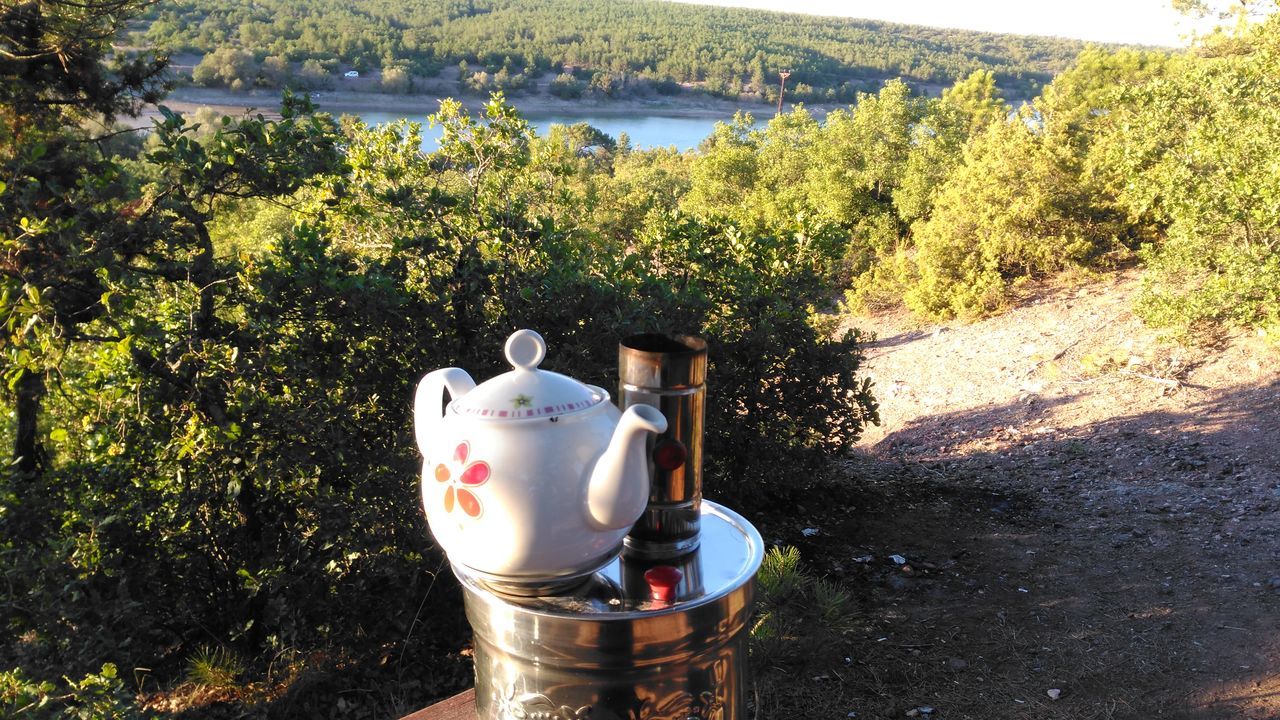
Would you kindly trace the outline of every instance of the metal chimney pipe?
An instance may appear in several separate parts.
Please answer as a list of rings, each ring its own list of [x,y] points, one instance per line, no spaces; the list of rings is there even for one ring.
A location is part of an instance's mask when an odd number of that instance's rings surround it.
[[[650,456],[651,491],[647,508],[624,541],[628,556],[649,560],[671,559],[687,554],[698,547],[702,497],[703,434],[707,343],[701,338],[685,335],[640,334],[625,338],[619,346],[619,407],[624,410],[634,404],[646,404],[657,408],[668,420],[668,430],[654,439]]]

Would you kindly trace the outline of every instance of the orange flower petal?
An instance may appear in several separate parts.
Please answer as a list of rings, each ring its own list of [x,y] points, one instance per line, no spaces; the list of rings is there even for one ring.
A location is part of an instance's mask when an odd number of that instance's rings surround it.
[[[490,469],[486,462],[481,461],[471,465],[464,470],[460,479],[461,483],[468,486],[475,486],[483,484],[489,479],[490,473]]]
[[[446,512],[451,512],[454,506],[455,494],[454,488],[451,484],[446,490],[444,501],[444,508]]]
[[[435,469],[435,479],[439,482],[447,482],[450,478],[450,473],[448,469],[444,464],[440,464]]]
[[[479,500],[469,491],[465,489],[459,489],[457,495],[459,505],[465,514],[473,518],[478,517],[481,513],[481,506]]]

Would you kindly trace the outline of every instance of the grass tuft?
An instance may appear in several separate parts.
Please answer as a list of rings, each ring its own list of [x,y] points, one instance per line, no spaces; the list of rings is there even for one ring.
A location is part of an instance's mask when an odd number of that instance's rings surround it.
[[[202,688],[213,689],[231,689],[237,687],[245,669],[243,664],[235,654],[224,647],[211,647],[206,645],[199,648],[188,660],[187,678],[189,682]]]

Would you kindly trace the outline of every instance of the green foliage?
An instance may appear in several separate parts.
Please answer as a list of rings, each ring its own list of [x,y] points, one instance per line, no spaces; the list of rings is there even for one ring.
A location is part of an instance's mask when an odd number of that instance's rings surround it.
[[[689,191],[679,206],[702,217],[725,217],[754,233],[802,235],[810,239],[821,258],[816,271],[827,279],[839,278],[854,285],[853,304],[864,304],[883,297],[901,297],[905,288],[916,283],[920,274],[911,266],[915,255],[906,231],[913,221],[922,221],[936,209],[939,189],[963,163],[963,149],[969,138],[1004,120],[1005,107],[996,94],[993,76],[980,72],[957,83],[938,101],[915,97],[904,82],[890,81],[875,95],[864,95],[851,109],[832,111],[821,125],[801,108],[773,119],[765,129],[755,129],[748,115],[717,127],[693,162]],[[975,183],[988,181],[974,169]],[[947,282],[969,282],[964,276]]]
[[[801,572],[799,550],[792,546],[770,548],[763,559],[757,577],[757,582],[763,601],[775,605],[788,601],[797,593],[805,579]]]
[[[754,205],[740,201],[753,191],[759,180],[759,159],[757,149],[758,135],[754,135],[754,120],[750,115],[738,112],[730,123],[717,123],[712,135],[703,141],[700,154],[696,157],[692,166],[690,191],[680,202],[685,209],[703,214],[754,213]],[[762,193],[768,194],[770,188],[763,188]]]
[[[106,272],[129,241],[114,233],[119,215],[112,204],[125,196],[130,187],[116,160],[93,145],[89,127],[110,127],[119,114],[137,115],[145,103],[159,99],[164,59],[113,55],[108,40],[120,33],[128,16],[140,10],[142,5],[125,1],[87,10],[78,3],[57,2],[9,5],[0,16],[0,179],[0,335],[0,391],[14,406],[12,470],[23,476],[37,475],[47,463],[39,426],[40,407],[67,332],[101,315]]]
[[[402,67],[387,67],[383,69],[380,81],[380,87],[383,92],[394,94],[406,94],[412,90],[412,82],[408,71]]]
[[[1164,237],[1149,244],[1143,255],[1150,268],[1138,310],[1150,323],[1173,328],[1186,337],[1217,325],[1275,327],[1280,317],[1280,196],[1275,168],[1280,166],[1280,111],[1275,100],[1280,90],[1280,18],[1273,17],[1265,23],[1241,32],[1230,55],[1183,58],[1175,71],[1134,87],[1122,88],[1111,131],[1096,154],[1097,173],[1114,184],[1123,205],[1133,217],[1148,217],[1165,230]]]
[[[477,89],[513,91],[516,86],[494,77],[504,68],[514,76],[578,67],[595,91],[608,96],[628,91],[674,94],[684,82],[712,93],[735,98],[746,89],[762,102],[775,103],[779,69],[793,70],[787,96],[803,102],[849,102],[887,78],[904,77],[914,84],[936,83],[982,70],[990,70],[1008,95],[1026,98],[1085,47],[1077,41],[999,35],[741,9],[704,7],[647,0],[613,0],[606,4],[569,0],[477,0],[470,3],[378,1],[357,6],[332,0],[168,0],[150,11],[147,38],[162,48],[209,53],[234,47],[261,56],[280,55],[293,62],[337,60],[354,68],[386,68],[385,58],[401,58],[414,74],[435,74],[441,67],[467,62],[482,66],[488,82],[472,83]],[[574,97],[574,85],[566,81],[556,90]]]
[[[528,76],[522,72],[512,72],[509,67],[504,65],[501,69],[493,73],[483,70],[473,73],[469,71],[461,76],[460,89],[469,92],[480,94],[487,94],[495,92],[510,93],[517,93],[525,89],[530,83]]]
[[[287,59],[279,55],[273,55],[264,58],[260,66],[258,79],[260,83],[268,87],[284,87],[288,85],[292,77],[292,69]]]
[[[1128,104],[1116,91],[1140,86],[1165,74],[1174,58],[1163,52],[1131,50],[1108,51],[1100,48],[1090,48],[1080,54],[1070,69],[1055,77],[1035,104],[1045,127],[1072,140],[1077,149],[1083,150],[1099,126],[1111,124],[1111,110],[1121,109]]]
[[[563,99],[575,99],[580,97],[585,89],[585,85],[570,73],[561,73],[553,79],[549,86],[548,91],[552,94]]]
[[[1235,18],[1238,23],[1243,23],[1252,18],[1257,19],[1264,18],[1277,10],[1277,3],[1273,0],[1232,0],[1228,2],[1224,0],[1173,0],[1173,7],[1181,12],[1192,15],[1205,16],[1214,16],[1221,20]]]
[[[251,52],[229,47],[225,47],[206,54],[192,70],[192,79],[195,84],[205,86],[224,86],[236,90],[247,89],[252,86],[259,72],[259,66]]]
[[[680,201],[688,192],[691,185],[690,173],[691,155],[677,152],[672,148],[644,150],[629,150],[619,146],[619,152],[611,158],[612,172],[608,179],[597,191],[597,199],[592,209],[591,225],[601,237],[612,237],[624,246],[635,241],[650,213],[669,214],[676,210]],[[617,145],[623,146],[621,137]]]
[[[132,694],[126,691],[115,665],[108,663],[103,665],[98,673],[91,673],[78,680],[63,677],[60,683],[27,680],[20,669],[0,673],[0,711],[5,717],[28,718],[35,720],[60,718],[67,720],[133,720],[145,717],[134,706]]]
[[[1037,101],[1010,119],[990,77],[978,73],[962,80],[924,108],[905,154],[905,162],[885,174],[893,180],[893,209],[901,226],[911,229],[893,244],[882,222],[873,247],[848,253],[848,265],[856,273],[846,302],[855,308],[901,296],[913,310],[930,316],[974,316],[998,311],[1021,282],[1071,268],[1104,268],[1132,260],[1132,251],[1155,235],[1150,219],[1128,212],[1120,202],[1115,184],[1098,171],[1094,160],[1110,129],[1123,127],[1115,118],[1123,110],[1116,89],[1142,84],[1164,72],[1166,55],[1131,51],[1107,52],[1096,49],[1083,52],[1076,66],[1056,78]]]
[[[818,650],[838,640],[843,632],[851,627],[854,621],[852,596],[836,583],[809,575],[803,567],[799,551],[793,546],[770,548],[763,559],[757,578],[756,619],[751,631],[751,651],[757,662],[762,661],[774,666],[798,664]]]
[[[240,254],[256,254],[265,251],[277,238],[288,235],[292,230],[295,221],[293,208],[276,200],[252,199],[233,199],[220,203],[214,217],[209,225],[210,238],[217,256],[233,258]]]
[[[1149,269],[1136,308],[1139,315],[1150,324],[1175,330],[1180,337],[1188,340],[1212,338],[1222,326],[1258,327],[1275,338],[1280,328],[1280,254],[1273,249],[1230,243],[1219,244],[1206,242],[1203,238],[1174,234],[1161,246],[1150,246],[1143,255]]]
[[[917,118],[912,118],[910,144],[893,189],[893,209],[903,223],[909,224],[926,218],[936,202],[938,189],[962,162],[964,146],[970,137],[980,134],[990,125],[1007,119],[1008,107],[999,95],[993,74],[988,71],[977,71],[944,91],[939,101],[929,102]]]
[[[1069,162],[1063,162],[1022,119],[994,124],[968,145],[964,164],[943,184],[930,217],[914,227],[915,271],[905,298],[907,306],[930,315],[976,315],[1000,308],[1014,279],[1058,271],[1072,265],[1087,266],[1111,249],[1112,234],[1090,221],[1088,196],[1081,197]]]
[[[810,154],[822,140],[819,123],[802,107],[772,119],[764,129],[755,129],[752,116],[739,113],[730,124],[718,124],[715,133],[704,142],[703,152],[693,161],[690,192],[681,202],[681,208],[703,217],[725,217],[753,233],[792,234],[811,232],[814,217],[805,181],[810,170]]]
[[[890,81],[876,96],[864,95],[850,114],[840,113],[828,119],[827,130],[833,141],[827,147],[839,147],[842,156],[836,161],[821,163],[827,167],[844,171],[846,180],[871,194],[872,199],[879,201],[887,200],[901,177],[912,144],[911,127],[922,118],[924,107],[921,101],[912,97],[909,89],[902,81]]]
[[[227,689],[234,688],[245,671],[244,665],[233,652],[222,646],[211,647],[206,645],[201,647],[188,659],[187,681],[199,687],[213,689]]]
[[[1154,324],[1174,327],[1182,335],[1225,324],[1263,327],[1275,325],[1277,228],[1275,165],[1280,122],[1276,113],[1277,19],[1256,26],[1240,25],[1233,36],[1212,36],[1196,53],[1179,56],[1147,51],[1090,49],[1014,119],[1007,119],[991,76],[977,73],[955,84],[938,101],[915,101],[891,83],[876,98],[866,97],[849,114],[832,113],[823,131],[841,128],[831,141],[817,144],[827,154],[813,163],[822,178],[816,188],[860,186],[870,195],[814,190],[804,195],[809,203],[829,197],[825,214],[851,233],[844,259],[851,308],[902,297],[915,311],[934,316],[979,315],[1000,309],[1020,282],[1069,268],[1106,268],[1140,259],[1149,267],[1138,312]]]
[[[301,89],[331,89],[334,85],[334,80],[332,74],[326,70],[322,64],[314,59],[308,59],[303,62],[298,74],[296,81]]]

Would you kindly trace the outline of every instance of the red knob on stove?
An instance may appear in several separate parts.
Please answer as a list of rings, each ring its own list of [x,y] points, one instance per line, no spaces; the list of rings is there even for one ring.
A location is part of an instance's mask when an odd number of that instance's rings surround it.
[[[653,452],[653,460],[659,469],[669,472],[676,470],[683,466],[688,456],[688,451],[684,444],[675,439],[665,438],[658,442]]]
[[[674,600],[677,587],[682,578],[682,572],[677,568],[670,566],[657,566],[645,572],[644,577],[649,586],[651,599],[660,603],[669,603]]]

